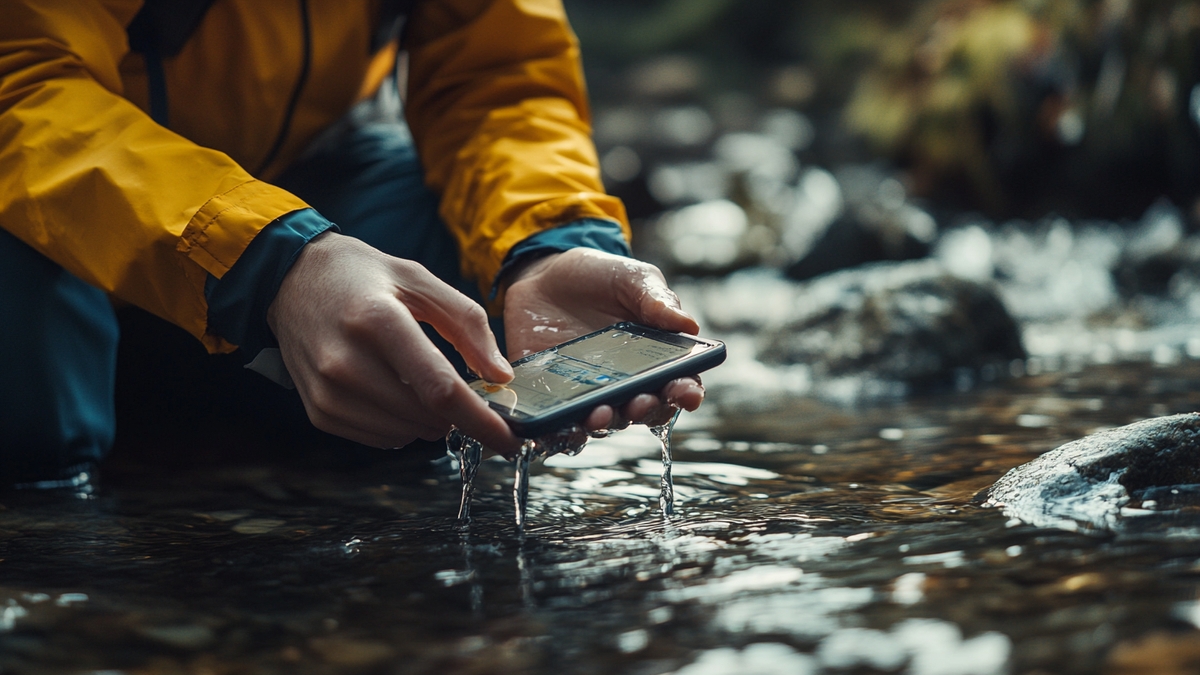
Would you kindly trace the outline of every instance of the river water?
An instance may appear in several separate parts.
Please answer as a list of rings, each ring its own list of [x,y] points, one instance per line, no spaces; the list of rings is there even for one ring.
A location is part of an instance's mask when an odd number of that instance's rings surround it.
[[[659,509],[660,445],[643,426],[592,442],[578,457],[559,456],[533,466],[525,537],[517,537],[512,514],[512,466],[496,459],[479,467],[470,530],[458,528],[459,472],[447,463],[414,471],[383,465],[333,471],[268,464],[183,469],[169,477],[129,475],[103,485],[94,499],[24,497],[0,511],[0,673],[681,673],[685,675],[732,673],[901,672],[918,674],[1191,672],[1200,661],[1200,541],[1187,538],[1087,534],[1032,528],[977,505],[974,496],[1009,468],[1099,428],[1200,408],[1200,361],[1188,358],[1166,367],[1138,361],[1029,375],[964,392],[936,393],[850,407],[807,396],[773,397],[754,406],[708,406],[680,419],[674,435],[675,516],[667,521]]]

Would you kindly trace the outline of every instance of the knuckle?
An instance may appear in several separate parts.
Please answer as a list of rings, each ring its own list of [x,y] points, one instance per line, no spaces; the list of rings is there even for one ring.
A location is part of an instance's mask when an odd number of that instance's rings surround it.
[[[426,406],[436,411],[449,406],[455,399],[457,392],[456,382],[446,377],[437,377],[432,379],[423,387],[422,398]]]
[[[412,260],[403,258],[392,258],[391,262],[397,271],[405,275],[420,275],[427,272],[426,268],[422,265]]]
[[[466,322],[482,326],[488,325],[488,315],[485,309],[480,305],[472,301],[465,306],[462,319]]]
[[[343,382],[348,378],[352,369],[351,360],[347,354],[338,350],[323,350],[316,356],[314,366],[317,373],[323,380],[331,382]],[[328,396],[327,392],[322,391],[321,396]]]
[[[372,298],[359,298],[349,302],[343,309],[340,319],[340,327],[345,334],[351,336],[361,336],[369,334],[377,330],[381,323],[386,320],[384,304]]]

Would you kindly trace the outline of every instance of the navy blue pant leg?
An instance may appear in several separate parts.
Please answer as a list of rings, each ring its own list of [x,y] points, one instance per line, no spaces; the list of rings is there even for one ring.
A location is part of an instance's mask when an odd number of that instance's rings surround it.
[[[118,325],[108,296],[58,266],[6,231],[0,231],[0,360],[0,484],[60,479],[102,458],[112,446],[115,430],[113,397]]]

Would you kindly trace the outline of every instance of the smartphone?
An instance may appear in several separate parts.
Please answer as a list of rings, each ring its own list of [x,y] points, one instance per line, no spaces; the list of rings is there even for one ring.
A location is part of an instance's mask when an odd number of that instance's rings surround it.
[[[581,421],[599,404],[619,405],[642,393],[657,393],[671,380],[699,373],[723,363],[726,355],[725,345],[719,341],[662,331],[632,323],[619,323],[523,358],[513,363],[514,379],[503,386],[476,379],[469,380],[469,386],[488,402],[508,423],[517,436],[535,438]]]

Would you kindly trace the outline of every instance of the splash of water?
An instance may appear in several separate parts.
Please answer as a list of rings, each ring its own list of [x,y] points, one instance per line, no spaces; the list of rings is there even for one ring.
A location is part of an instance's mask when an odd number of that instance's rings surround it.
[[[590,437],[598,437],[586,432],[580,425],[573,425],[559,431],[535,439],[536,447],[536,455],[543,458],[559,454],[574,456],[582,451]]]
[[[660,482],[659,506],[665,518],[674,515],[674,495],[672,471],[671,433],[681,411],[677,409],[665,424],[651,426],[650,431],[659,440],[662,450],[662,472]]]
[[[464,434],[456,428],[452,428],[446,438],[447,452],[458,461],[462,483],[462,493],[458,518],[459,522],[464,525],[470,524],[470,517],[471,503],[474,491],[474,481],[480,463],[482,459],[482,444],[476,440]]]
[[[526,439],[515,459],[515,472],[513,490],[514,520],[518,533],[523,534],[527,518],[529,471],[532,460],[558,454],[577,455],[591,438],[604,438],[611,434],[610,430],[587,432],[577,424],[560,431],[535,439]],[[465,435],[456,428],[451,430],[446,439],[448,453],[458,460],[463,484],[458,518],[463,527],[469,524],[475,477],[482,457],[482,445],[476,440]],[[681,411],[676,409],[665,423],[648,427],[661,444],[662,469],[659,504],[664,517],[674,516],[674,493],[672,473],[671,433]]]
[[[576,424],[560,431],[535,439],[526,440],[515,460],[516,470],[513,493],[515,525],[521,533],[525,525],[528,496],[529,466],[532,459],[560,454],[577,455],[589,441],[589,434]],[[464,434],[458,428],[452,428],[446,438],[447,453],[458,461],[462,483],[462,493],[458,518],[461,525],[469,525],[472,498],[474,493],[474,481],[482,456],[483,447],[480,442]]]
[[[513,494],[515,525],[519,533],[523,534],[526,518],[528,495],[529,471],[530,462],[538,448],[535,440],[526,440],[522,446],[515,460],[516,469],[513,490]]]
[[[526,517],[528,496],[529,464],[535,458],[543,458],[558,454],[575,455],[582,451],[589,438],[588,434],[577,424],[570,427],[535,439],[527,440],[516,457],[516,473],[513,491],[515,525],[519,533],[523,533]]]

